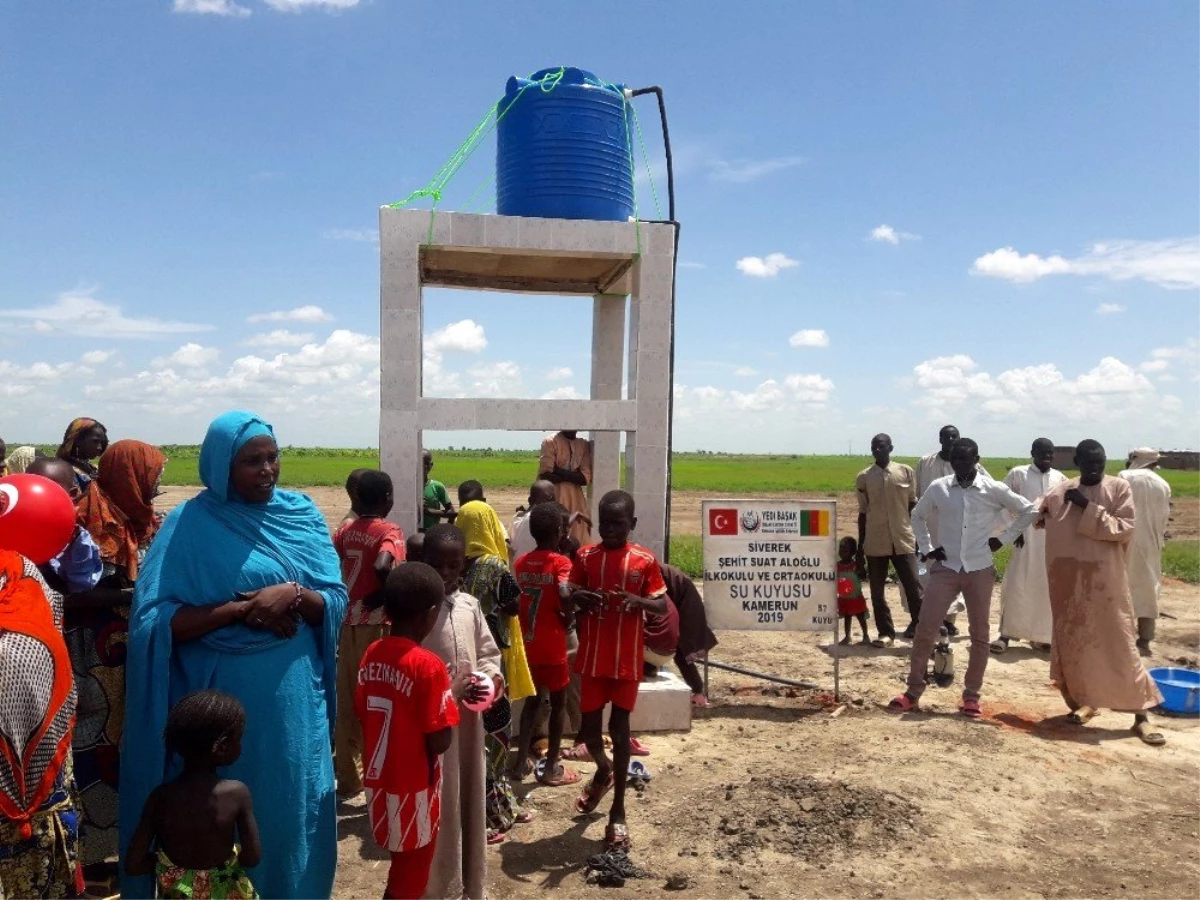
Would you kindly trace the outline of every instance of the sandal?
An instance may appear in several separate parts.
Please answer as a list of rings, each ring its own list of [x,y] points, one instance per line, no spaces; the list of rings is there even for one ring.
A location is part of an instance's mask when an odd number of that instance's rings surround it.
[[[603,843],[605,852],[620,851],[629,852],[632,848],[632,843],[626,823],[610,823],[606,828]]]
[[[579,742],[561,751],[560,754],[561,759],[582,762],[592,762],[592,756],[585,743]]]
[[[615,778],[611,769],[603,784],[597,781],[599,773],[594,776],[582,793],[575,801],[575,809],[578,814],[589,814],[595,811],[602,799],[615,784]]]
[[[514,825],[522,825],[531,823],[534,819],[536,815],[534,812],[527,810],[523,810],[514,816]]]
[[[1009,648],[1008,642],[1002,639],[998,639],[989,645],[990,652],[997,655],[1005,653]]]
[[[1098,714],[1098,710],[1089,706],[1085,705],[1071,711],[1067,718],[1070,723],[1078,725],[1084,725]]]
[[[906,693],[902,693],[889,702],[887,709],[894,712],[911,712],[917,710],[919,701]]]
[[[960,708],[960,712],[963,716],[974,719],[981,718],[983,713],[981,705],[978,699],[964,699]]]
[[[506,838],[505,833],[497,830],[489,830],[487,833],[486,843],[489,845],[496,845],[504,842]]]
[[[650,756],[650,749],[635,737],[630,737],[629,742],[629,748],[632,756]]]
[[[1166,742],[1165,736],[1160,732],[1149,730],[1150,724],[1147,720],[1135,723],[1131,730],[1137,735],[1142,742],[1150,746],[1163,746]]]
[[[691,705],[695,708],[706,708],[710,705],[708,699],[703,693],[694,693],[691,697]]]
[[[877,648],[889,648],[893,646],[895,641],[895,637],[885,636],[881,636],[871,642],[871,646]]]
[[[578,783],[581,778],[579,773],[561,764],[557,765],[553,776],[547,778],[545,760],[540,760],[535,775],[536,782],[541,785],[551,787],[567,786]]]
[[[851,639],[849,635],[846,636],[837,642],[842,646],[847,646],[851,643]]]
[[[644,782],[650,781],[653,777],[646,765],[639,760],[631,760],[628,767],[628,778],[632,780],[640,780]]]

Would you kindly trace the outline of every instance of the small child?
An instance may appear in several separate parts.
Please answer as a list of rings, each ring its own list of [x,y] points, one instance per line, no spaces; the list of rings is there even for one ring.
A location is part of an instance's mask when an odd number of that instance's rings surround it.
[[[550,707],[548,745],[544,771],[536,779],[546,786],[570,785],[579,781],[578,773],[558,763],[563,729],[563,714],[570,675],[568,664],[568,629],[574,624],[569,583],[572,561],[558,551],[564,534],[565,508],[556,502],[544,502],[532,507],[527,515],[529,531],[536,544],[536,549],[519,557],[514,564],[514,575],[522,589],[520,615],[526,655],[537,695],[524,702],[521,718],[518,751],[510,767],[510,776],[519,781],[526,775],[534,729],[543,693],[549,692]]]
[[[493,639],[478,600],[461,589],[466,545],[462,532],[452,525],[440,524],[425,532],[424,561],[441,576],[444,598],[431,631],[421,645],[435,653],[450,670],[456,699],[460,701],[459,722],[443,761],[443,792],[448,801],[442,809],[443,820],[440,837],[436,844],[426,895],[432,897],[486,897],[487,840],[485,769],[485,731],[481,714],[461,706],[461,701],[477,702],[481,698],[483,686],[474,684],[465,694],[461,692],[460,673],[482,671],[491,678],[497,698],[504,694],[500,651]]]
[[[377,844],[392,854],[384,898],[421,898],[427,886],[439,830],[442,781],[441,757],[451,745],[452,728],[460,722],[455,695],[467,692],[471,671],[459,672],[452,687],[446,666],[437,655],[419,645],[432,630],[444,598],[443,582],[436,571],[423,563],[405,563],[389,573],[384,591],[384,607],[391,622],[390,633],[367,648],[358,671],[354,708],[371,753],[364,777],[371,830]]]
[[[167,748],[183,757],[184,769],[177,779],[163,784],[151,791],[129,848],[125,864],[128,875],[145,875],[156,872],[159,898],[187,898],[199,896],[245,900],[259,897],[245,871],[261,862],[262,852],[249,789],[243,782],[220,777],[217,768],[231,765],[239,758],[245,726],[245,707],[231,695],[206,689],[187,695],[170,710],[164,734]]]
[[[339,528],[353,521],[359,517],[357,509],[357,491],[359,482],[364,472],[371,471],[370,469],[363,468],[359,468],[351,471],[347,477],[345,484],[345,489],[350,502],[350,510],[343,518],[339,524]]]
[[[82,594],[95,588],[102,578],[104,566],[99,548],[87,530],[77,524],[72,540],[59,555],[40,568],[44,576],[53,588],[64,594]],[[53,457],[40,457],[33,460],[26,468],[26,473],[39,475],[56,483],[64,489],[75,503],[83,496],[76,480],[74,468],[67,461]]]
[[[839,541],[839,561],[837,565],[837,579],[838,613],[843,619],[844,637],[839,641],[839,645],[848,645],[851,641],[851,619],[856,616],[863,634],[860,644],[870,644],[867,629],[867,608],[857,567],[856,558],[858,545],[855,538],[848,536]]]
[[[423,492],[423,513],[422,530],[426,530],[443,521],[453,524],[456,514],[444,484],[430,478],[430,473],[434,465],[432,453],[428,450],[424,450],[423,455],[424,487]]]
[[[343,798],[353,797],[362,791],[362,765],[363,743],[361,728],[352,711],[360,661],[369,646],[383,636],[386,622],[383,606],[385,582],[394,565],[405,560],[405,539],[400,527],[386,519],[393,507],[393,488],[391,478],[382,471],[369,469],[361,472],[357,481],[353,503],[357,518],[341,526],[332,540],[341,562],[343,580],[347,585],[349,598],[338,643],[337,714],[334,737],[336,791]]]
[[[627,541],[636,524],[634,499],[626,491],[614,490],[603,495],[599,508],[600,543],[579,549],[571,573],[572,599],[579,607],[579,647],[574,668],[582,675],[580,707],[582,715],[581,735],[598,768],[593,778],[574,804],[577,812],[585,815],[594,811],[610,788],[615,793],[604,838],[605,851],[630,848],[624,801],[630,755],[629,718],[636,703],[644,662],[644,612],[662,615],[666,612],[666,588],[658,561],[648,549]],[[613,755],[611,762],[605,754],[601,728],[603,708],[612,702],[609,726]]]
[[[411,562],[424,562],[424,532],[418,531],[418,532],[408,535],[405,544],[405,560]]]

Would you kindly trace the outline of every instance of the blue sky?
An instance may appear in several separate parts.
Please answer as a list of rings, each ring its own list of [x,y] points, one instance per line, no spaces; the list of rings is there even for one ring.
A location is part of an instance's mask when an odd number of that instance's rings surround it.
[[[114,437],[197,442],[211,416],[234,405],[268,414],[285,443],[362,446],[376,443],[378,395],[378,207],[423,186],[500,95],[507,77],[558,64],[578,65],[614,82],[665,87],[676,161],[680,251],[675,441],[680,449],[865,453],[871,434],[888,430],[902,455],[926,453],[946,421],[977,438],[985,455],[1020,454],[1042,433],[1062,444],[1097,436],[1116,455],[1132,446],[1197,447],[1200,416],[1200,55],[1195,4],[824,4],[680,2],[628,6],[386,3],[382,0],[201,0],[42,2],[0,6],[0,122],[0,436],[13,440],[54,440],[74,414],[100,418]],[[587,392],[591,315],[586,301],[426,292],[427,393],[515,396],[575,396]],[[461,172],[443,206],[454,210],[490,174],[495,146],[490,140]],[[532,446],[537,435],[440,434],[430,444]],[[654,106],[638,106],[656,172],[660,167]],[[656,217],[643,178],[638,209]]]

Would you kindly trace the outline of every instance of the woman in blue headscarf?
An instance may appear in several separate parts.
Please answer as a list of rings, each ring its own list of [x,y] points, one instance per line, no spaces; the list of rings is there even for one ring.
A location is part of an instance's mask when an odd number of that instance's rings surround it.
[[[335,799],[330,736],[335,713],[336,646],[347,598],[325,520],[308,496],[275,488],[281,466],[272,427],[251,413],[229,412],[212,421],[201,449],[199,467],[205,490],[170,513],[144,560],[134,595],[128,637],[126,720],[121,761],[120,840],[124,856],[150,790],[180,772],[182,761],[167,756],[162,733],[170,707],[192,690],[217,689],[236,696],[247,709],[241,757],[224,774],[249,785],[261,834],[262,863],[248,873],[262,897],[330,897],[337,856]],[[154,897],[151,877],[122,877],[122,897]]]

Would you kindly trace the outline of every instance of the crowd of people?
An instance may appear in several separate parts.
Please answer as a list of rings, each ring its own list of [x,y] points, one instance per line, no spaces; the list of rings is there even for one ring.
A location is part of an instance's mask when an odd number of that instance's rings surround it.
[[[477,480],[458,484],[456,507],[426,453],[423,528],[408,536],[390,520],[392,481],[382,470],[356,469],[346,481],[351,508],[333,535],[307,495],[277,488],[281,459],[272,426],[253,414],[231,411],[210,423],[198,459],[203,490],[162,519],[153,507],[167,459],[156,447],[130,439],[109,444],[107,429],[93,419],[75,419],[53,457],[29,448],[3,449],[4,474],[29,473],[55,481],[75,504],[77,527],[63,552],[39,566],[0,548],[0,639],[0,676],[16,713],[2,721],[6,748],[36,735],[35,767],[0,758],[10,778],[0,780],[0,893],[6,896],[243,897],[319,897],[331,894],[337,854],[336,805],[364,793],[373,837],[392,857],[386,897],[483,897],[487,846],[530,818],[512,785],[530,777],[545,787],[571,786],[582,779],[563,760],[592,759],[598,768],[575,802],[588,814],[612,791],[606,847],[629,848],[623,793],[631,754],[646,752],[628,729],[640,682],[677,659],[699,705],[706,702],[694,660],[716,644],[694,583],[628,539],[637,521],[631,495],[615,490],[602,496],[595,544],[584,489],[591,481],[590,444],[567,431],[547,439],[529,501],[506,531]],[[601,713],[609,704],[611,751],[601,735]],[[517,733],[511,704],[525,700]],[[52,703],[23,702],[51,690]]]
[[[700,707],[708,701],[695,663],[717,644],[692,580],[631,540],[638,521],[632,496],[617,489],[602,494],[594,526],[584,492],[592,477],[590,444],[568,430],[546,439],[527,503],[506,529],[477,480],[457,485],[457,507],[425,452],[422,528],[408,536],[390,517],[394,499],[390,476],[377,469],[355,469],[345,482],[350,508],[332,536],[311,498],[279,488],[280,452],[272,426],[254,414],[230,411],[210,423],[198,458],[202,491],[161,519],[153,505],[167,460],[159,449],[137,440],[116,440],[94,419],[73,420],[54,456],[0,446],[4,472],[38,474],[58,484],[75,503],[77,527],[62,553],[40,565],[0,547],[0,672],[5,694],[0,739],[0,895],[50,897],[120,894],[125,897],[329,897],[337,861],[337,805],[363,795],[372,837],[390,856],[385,897],[484,897],[487,847],[532,818],[513,787],[529,777],[546,789],[581,784],[571,761],[593,760],[597,771],[578,788],[575,812],[591,815],[612,794],[603,841],[606,852],[633,846],[625,811],[626,775],[646,748],[629,733],[640,685],[673,660]],[[971,644],[960,711],[978,718],[988,658],[1022,639],[1050,654],[1050,674],[1079,725],[1104,708],[1134,713],[1133,731],[1148,745],[1164,743],[1145,715],[1161,699],[1142,662],[1153,641],[1170,493],[1152,450],[1135,450],[1118,478],[1106,476],[1104,447],[1086,440],[1075,449],[1076,479],[1053,469],[1053,443],[1034,440],[1030,460],[997,482],[980,466],[978,445],[946,425],[938,449],[913,468],[893,461],[891,437],[877,434],[870,444],[875,463],[857,476],[858,534],[839,543],[839,613],[877,648],[912,640],[909,683],[889,706],[900,713],[918,709],[935,640],[956,633],[955,616],[965,610]],[[988,634],[995,551],[1014,546],[1002,591],[1000,637]],[[898,636],[883,592],[890,567],[901,584],[911,623]],[[863,578],[867,580],[877,637],[869,640]]]
[[[1169,512],[1170,488],[1154,471],[1160,455],[1150,447],[1133,450],[1117,478],[1106,475],[1106,450],[1090,439],[1076,446],[1073,461],[1080,477],[1071,480],[1052,466],[1056,448],[1051,440],[1039,437],[1031,444],[1031,463],[1014,467],[1002,482],[994,480],[981,465],[978,445],[949,424],[938,433],[941,449],[922,458],[916,471],[891,459],[893,444],[888,434],[878,434],[870,442],[874,463],[856,477],[859,541],[842,542],[839,574],[850,586],[838,594],[848,640],[851,616],[858,616],[866,641],[865,607],[858,580],[868,576],[878,636],[872,643],[878,647],[893,646],[896,636],[883,588],[889,566],[895,569],[912,620],[903,636],[912,640],[907,689],[890,701],[888,708],[901,713],[916,710],[926,686],[928,662],[939,635],[955,635],[954,614],[962,608],[968,615],[969,651],[960,711],[971,719],[982,716],[981,694],[990,654],[1005,653],[1013,640],[1028,640],[1033,648],[1049,652],[1051,681],[1059,688],[1075,723],[1086,724],[1100,708],[1134,713],[1133,732],[1148,745],[1163,745],[1165,736],[1151,728],[1146,712],[1163,699],[1141,659],[1150,655],[1161,587],[1161,554]],[[990,641],[990,607],[996,576],[993,554],[1008,544],[1013,548],[1001,591],[1000,637]]]

